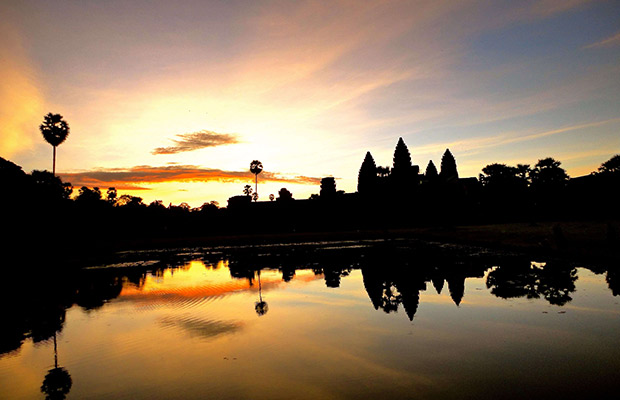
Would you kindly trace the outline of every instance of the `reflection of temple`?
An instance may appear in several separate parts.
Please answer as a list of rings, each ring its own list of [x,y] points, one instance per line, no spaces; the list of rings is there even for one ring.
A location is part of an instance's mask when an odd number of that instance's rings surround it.
[[[465,277],[480,277],[484,273],[485,267],[461,270],[449,267],[443,268],[419,268],[414,272],[403,268],[391,269],[382,269],[363,266],[362,271],[364,285],[372,303],[375,309],[381,309],[387,313],[396,312],[401,304],[408,318],[412,321],[417,311],[420,300],[420,292],[426,290],[426,282],[431,282],[439,295],[446,281],[451,298],[458,307],[464,295]]]
[[[546,264],[533,263],[522,257],[506,257],[490,259],[486,263],[481,260],[469,263],[455,262],[449,259],[442,260],[429,255],[419,254],[415,267],[406,262],[406,258],[390,253],[389,257],[379,258],[383,265],[374,264],[377,260],[362,266],[363,282],[369,297],[375,309],[380,309],[387,313],[396,312],[401,305],[411,321],[419,306],[420,292],[426,290],[426,283],[430,281],[440,295],[446,283],[451,298],[456,306],[460,305],[465,295],[465,278],[481,278],[492,265],[496,266],[488,273],[486,284],[493,295],[505,299],[522,297],[533,298],[541,298],[553,305],[562,306],[571,301],[571,293],[575,291],[575,282],[577,278],[577,272],[575,268],[559,262],[550,262]],[[607,281],[614,294],[617,273],[607,270]],[[435,267],[428,266],[425,262],[433,262]]]
[[[523,297],[544,299],[550,304],[561,306],[569,302],[574,291],[577,271],[571,266],[557,261],[544,264],[530,262],[526,257],[496,257],[489,258],[453,256],[442,250],[433,250],[426,246],[417,246],[410,241],[402,242],[395,240],[366,246],[336,246],[324,247],[320,245],[284,246],[267,250],[260,248],[235,249],[229,254],[219,254],[204,262],[205,268],[217,269],[216,265],[228,265],[231,278],[247,280],[250,287],[255,287],[260,269],[268,269],[281,272],[281,282],[288,282],[296,277],[300,269],[313,273],[315,278],[323,277],[328,288],[339,288],[342,280],[355,269],[361,269],[363,283],[373,307],[389,313],[397,311],[401,306],[411,321],[418,311],[421,291],[425,291],[429,282],[439,295],[447,290],[454,304],[460,305],[465,297],[465,279],[471,277],[482,277],[486,271],[493,266],[486,279],[486,285],[494,296],[506,299]],[[0,354],[9,353],[20,348],[25,339],[29,339],[36,343],[52,339],[64,327],[66,310],[75,304],[87,311],[94,312],[107,302],[117,297],[125,284],[125,290],[137,292],[145,284],[147,273],[161,278],[165,272],[189,268],[186,256],[179,256],[145,268],[114,268],[69,274],[56,274],[28,281],[28,289],[20,292],[6,291],[0,293],[2,304],[7,305],[3,319],[3,328],[0,332]],[[606,273],[606,280],[613,295],[620,295],[618,269],[599,269],[597,273]],[[262,293],[279,278],[258,281],[258,303],[262,305],[255,311],[264,313]],[[227,289],[248,288],[248,284],[240,283]],[[22,276],[8,281],[27,281]]]

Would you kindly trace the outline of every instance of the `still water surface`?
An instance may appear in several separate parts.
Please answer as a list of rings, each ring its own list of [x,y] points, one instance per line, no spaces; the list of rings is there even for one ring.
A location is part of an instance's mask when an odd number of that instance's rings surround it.
[[[412,250],[408,242],[387,245],[375,243],[227,249],[207,249],[124,255],[129,261],[103,263],[69,278],[32,283],[33,277],[12,284],[23,288],[23,293],[7,303],[9,327],[3,329],[0,358],[0,399],[62,398],[77,399],[294,399],[415,398],[613,398],[620,388],[620,311],[617,272],[556,262],[536,262],[520,256],[497,256]]]

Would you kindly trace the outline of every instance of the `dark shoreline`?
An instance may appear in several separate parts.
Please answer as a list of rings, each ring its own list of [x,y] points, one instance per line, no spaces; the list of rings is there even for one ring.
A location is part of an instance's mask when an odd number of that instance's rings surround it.
[[[284,244],[304,244],[316,242],[410,239],[433,244],[479,247],[498,252],[516,252],[544,258],[560,258],[579,261],[620,262],[620,245],[619,241],[620,221],[572,221],[525,223],[513,223],[434,227],[422,227],[391,229],[376,229],[321,232],[302,232],[180,237],[139,238],[110,243],[104,245],[108,252],[181,248],[228,246],[254,246]]]
[[[393,241],[400,246],[408,240],[414,252],[417,247],[436,247],[464,255],[473,254],[481,251],[501,255],[520,255],[540,260],[560,259],[568,262],[586,265],[595,264],[611,268],[620,268],[620,220],[584,221],[562,221],[503,223],[482,225],[430,226],[314,232],[248,233],[196,236],[158,236],[148,237],[93,239],[82,237],[36,245],[23,241],[3,252],[3,263],[11,270],[25,272],[32,270],[45,271],[73,270],[104,263],[115,263],[118,258],[128,257],[129,253],[170,252],[182,249],[205,249],[219,247],[252,247],[284,245],[288,247],[303,246],[327,242],[381,241],[387,247]],[[141,257],[137,254],[128,258]]]

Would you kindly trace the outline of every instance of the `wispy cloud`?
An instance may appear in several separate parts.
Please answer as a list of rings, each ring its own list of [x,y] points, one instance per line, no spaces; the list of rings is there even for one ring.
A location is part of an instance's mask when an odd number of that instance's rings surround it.
[[[527,141],[531,141],[545,137],[572,131],[591,128],[613,123],[620,122],[620,118],[616,118],[606,120],[568,126],[556,129],[539,132],[526,132],[522,131],[506,132],[495,136],[480,138],[473,138],[445,143],[436,143],[417,147],[412,150],[412,154],[417,155],[423,155],[431,153],[439,153],[447,148],[470,154],[474,154],[484,149],[502,146]]]
[[[43,99],[30,64],[20,40],[18,33],[9,26],[0,26],[0,52],[3,56],[0,60],[0,105],[0,152],[3,157],[10,157],[19,152],[32,148],[35,142],[43,139],[38,134],[38,130],[31,127],[37,127],[43,114],[42,109]]]
[[[620,32],[617,32],[617,33],[609,37],[597,42],[588,45],[584,47],[584,49],[593,48],[610,47],[620,45]]]
[[[254,177],[249,171],[227,171],[219,169],[211,169],[190,165],[156,166],[137,166],[127,169],[100,169],[83,172],[59,174],[64,181],[70,182],[76,187],[82,186],[93,187],[114,187],[120,190],[149,190],[142,185],[170,182],[244,182],[253,181]],[[260,176],[260,180],[264,182],[280,182],[316,185],[320,183],[320,178],[304,176],[295,176],[291,177],[277,173],[264,171]]]
[[[180,139],[173,139],[175,146],[165,147],[159,147],[153,150],[151,154],[174,154],[183,152],[192,151],[208,147],[213,147],[230,144],[238,143],[237,135],[233,134],[223,134],[206,130],[201,130],[203,131],[176,135]]]
[[[578,7],[591,2],[591,0],[564,0],[560,1],[554,0],[539,0],[528,6],[530,7],[530,11],[533,15],[537,15],[545,17],[555,14],[561,13]]]

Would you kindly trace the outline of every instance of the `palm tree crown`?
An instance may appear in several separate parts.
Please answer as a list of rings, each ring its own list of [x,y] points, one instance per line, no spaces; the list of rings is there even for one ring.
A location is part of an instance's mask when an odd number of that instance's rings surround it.
[[[263,167],[262,162],[261,162],[257,160],[253,160],[250,165],[250,172],[254,174],[255,176],[255,189],[254,194],[255,196],[254,201],[257,201],[258,197],[257,184],[257,180],[258,174],[262,173]]]
[[[69,127],[67,123],[60,114],[56,114],[48,113],[44,118],[43,124],[40,125],[40,130],[45,140],[53,146],[53,174],[55,177],[55,169],[56,147],[64,142],[69,134]]]
[[[49,113],[44,116],[44,122],[40,125],[40,129],[43,136],[46,141],[50,144],[55,147],[63,143],[66,139],[69,133],[69,127],[67,123],[60,114],[55,114]]]

